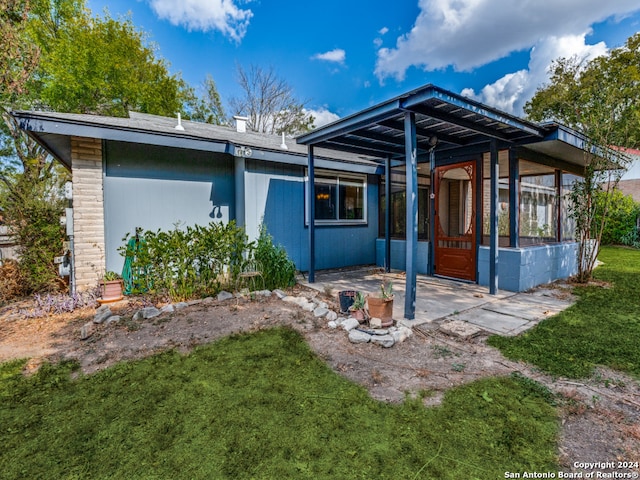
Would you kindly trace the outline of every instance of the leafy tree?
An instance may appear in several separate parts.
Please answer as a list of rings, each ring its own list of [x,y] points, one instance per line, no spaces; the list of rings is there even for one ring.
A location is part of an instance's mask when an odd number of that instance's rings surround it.
[[[226,118],[223,106],[214,79],[208,74],[202,85],[203,93],[203,97],[198,97],[193,89],[189,89],[185,106],[187,118],[193,121],[221,125],[226,123]]]
[[[0,97],[10,96],[21,93],[28,78],[37,63],[39,52],[35,45],[27,41],[24,35],[26,29],[29,10],[29,0],[0,0],[0,46]]]
[[[624,46],[613,50],[607,55],[585,62],[575,57],[558,59],[553,63],[550,83],[540,88],[525,106],[525,111],[531,119],[538,121],[548,120],[557,121],[580,131],[586,135],[584,150],[585,169],[582,179],[574,183],[570,196],[571,204],[570,214],[575,220],[577,237],[580,242],[578,252],[578,280],[585,282],[590,279],[605,229],[611,203],[612,193],[629,161],[620,149],[608,148],[612,146],[639,147],[640,138],[640,33],[629,38]]]
[[[285,80],[278,77],[272,67],[266,70],[252,64],[247,72],[241,66],[237,66],[238,82],[243,92],[243,97],[235,97],[230,100],[231,107],[235,114],[248,116],[248,127],[253,131],[272,134],[277,133],[296,134],[305,132],[311,129],[314,119],[312,115],[304,111],[304,103],[298,100],[295,96],[292,88]]]
[[[18,89],[15,82],[2,77],[3,89],[0,93],[0,105],[2,117],[0,144],[0,207],[12,232],[22,244],[20,268],[28,279],[28,291],[52,288],[53,256],[61,254],[63,234],[58,221],[63,206],[57,191],[69,174],[31,139],[22,132],[8,113],[11,109],[50,109],[66,112],[127,116],[129,110],[164,115],[173,115],[182,109],[189,89],[179,76],[170,74],[166,62],[157,58],[155,48],[148,42],[145,34],[135,28],[130,19],[117,19],[92,17],[85,0],[31,0],[31,10],[20,15],[2,16],[0,26],[11,25],[18,49],[30,44],[40,53],[39,62],[20,79],[22,87]],[[0,62],[12,67],[21,63],[12,50],[4,50],[4,42]],[[26,12],[26,0],[0,0],[14,7],[16,12]],[[5,22],[5,18],[11,18],[11,24]]]

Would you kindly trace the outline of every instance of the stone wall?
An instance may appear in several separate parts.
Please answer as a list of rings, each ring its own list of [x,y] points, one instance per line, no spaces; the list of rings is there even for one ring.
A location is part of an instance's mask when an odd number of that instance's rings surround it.
[[[76,289],[80,291],[96,286],[99,279],[103,275],[105,267],[105,243],[104,220],[102,147],[101,140],[92,138],[72,137],[71,146],[73,192],[74,252]]]

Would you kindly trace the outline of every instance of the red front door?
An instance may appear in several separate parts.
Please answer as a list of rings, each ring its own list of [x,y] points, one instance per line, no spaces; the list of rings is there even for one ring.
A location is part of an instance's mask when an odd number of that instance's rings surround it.
[[[476,281],[476,197],[475,193],[476,177],[476,165],[474,161],[435,168],[435,236],[434,240],[435,274],[459,279]]]

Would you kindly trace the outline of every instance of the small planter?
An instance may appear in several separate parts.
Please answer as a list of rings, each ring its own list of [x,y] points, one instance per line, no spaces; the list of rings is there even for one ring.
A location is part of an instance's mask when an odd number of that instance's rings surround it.
[[[356,319],[361,324],[365,322],[366,318],[364,310],[360,309],[358,310],[351,310],[351,317]]]
[[[370,296],[367,298],[368,310],[370,317],[374,318],[378,318],[382,320],[382,327],[388,327],[393,325],[393,297],[389,298],[379,298]]]
[[[99,304],[114,302],[118,301],[123,299],[123,279],[117,279],[115,280],[103,280],[99,281],[99,285],[101,294],[101,298],[97,300]]]
[[[353,290],[345,290],[338,293],[338,297],[340,308],[341,313],[345,313],[350,311],[350,308],[353,304],[355,300],[356,294],[357,296],[357,291]]]

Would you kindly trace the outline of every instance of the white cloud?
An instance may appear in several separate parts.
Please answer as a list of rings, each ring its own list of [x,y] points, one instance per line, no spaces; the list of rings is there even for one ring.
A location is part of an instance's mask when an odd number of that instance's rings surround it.
[[[388,33],[389,29],[386,27],[381,28],[378,32],[381,35],[386,35],[384,34]]]
[[[637,0],[617,0],[613,2],[598,0],[558,0],[542,3],[536,0],[419,0],[420,12],[411,31],[399,37],[394,48],[379,48],[375,71],[380,81],[390,76],[402,81],[409,67],[416,67],[431,71],[452,67],[457,71],[468,71],[504,57],[515,51],[532,50],[528,69],[510,73],[492,84],[484,87],[479,94],[467,89],[465,93],[506,110],[518,113],[524,103],[533,93],[536,87],[548,79],[548,68],[552,60],[561,56],[581,55],[590,58],[606,51],[604,44],[587,45],[585,38],[594,23],[612,17],[621,17],[640,8]]]
[[[174,25],[180,25],[185,27],[189,30],[195,30],[204,31],[217,30],[237,42],[241,41],[245,34],[250,20],[254,14],[248,9],[242,9],[237,6],[235,0],[147,0],[159,18],[167,20]]]
[[[333,122],[340,119],[339,115],[329,111],[326,107],[322,107],[318,109],[304,109],[304,113],[310,113],[314,118],[314,127],[317,128],[322,126]]]
[[[520,115],[524,105],[534,94],[536,89],[547,81],[549,77],[549,68],[554,60],[561,57],[576,57],[588,60],[607,53],[607,48],[603,42],[593,45],[586,45],[584,34],[559,37],[549,37],[539,42],[532,48],[527,69],[507,74],[493,83],[485,86],[477,93],[472,89],[464,89],[462,94],[498,108],[504,111]]]
[[[331,62],[342,64],[344,64],[346,58],[346,54],[345,50],[341,49],[336,49],[323,53],[319,53],[311,57],[314,59]]]

